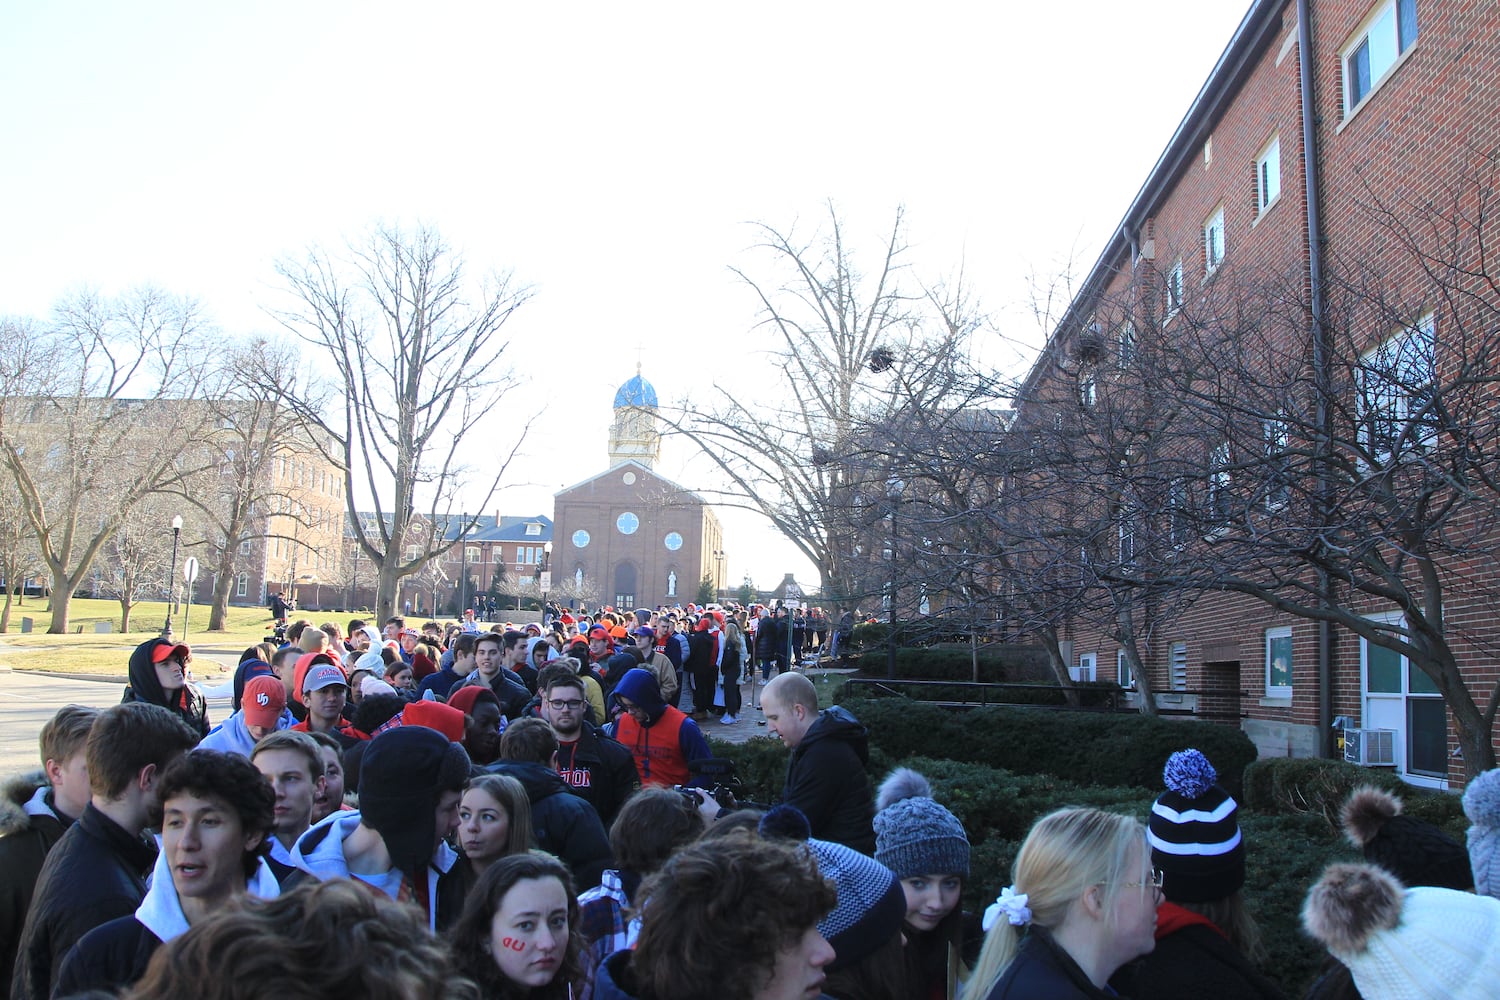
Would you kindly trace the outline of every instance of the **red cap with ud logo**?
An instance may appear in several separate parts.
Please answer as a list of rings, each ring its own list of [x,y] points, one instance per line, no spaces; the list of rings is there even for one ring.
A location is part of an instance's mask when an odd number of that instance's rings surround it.
[[[259,727],[275,727],[286,707],[286,694],[284,685],[278,677],[262,675],[251,679],[245,686],[242,702],[245,724]]]

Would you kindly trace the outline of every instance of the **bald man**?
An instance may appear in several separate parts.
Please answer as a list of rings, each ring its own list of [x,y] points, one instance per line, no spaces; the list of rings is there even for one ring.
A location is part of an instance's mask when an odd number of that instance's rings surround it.
[[[773,679],[762,692],[761,706],[768,726],[791,750],[782,800],[806,814],[815,838],[837,842],[866,854],[874,854],[873,807],[871,788],[866,768],[868,760],[867,728],[840,705],[819,712],[817,693],[812,683],[802,674],[785,672]]]

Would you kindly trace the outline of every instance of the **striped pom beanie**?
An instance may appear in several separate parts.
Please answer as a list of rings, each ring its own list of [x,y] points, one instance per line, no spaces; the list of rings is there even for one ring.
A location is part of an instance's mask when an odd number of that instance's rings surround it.
[[[1205,756],[1194,748],[1171,754],[1162,773],[1168,790],[1153,803],[1147,831],[1154,865],[1164,874],[1163,893],[1172,902],[1202,903],[1226,898],[1242,887],[1245,879],[1244,847],[1237,819],[1237,802],[1216,784],[1216,772]]]

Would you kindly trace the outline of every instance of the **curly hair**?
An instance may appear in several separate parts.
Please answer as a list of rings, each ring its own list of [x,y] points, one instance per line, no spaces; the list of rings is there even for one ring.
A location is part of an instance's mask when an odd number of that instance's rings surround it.
[[[551,854],[534,850],[504,857],[489,866],[466,898],[462,914],[447,934],[452,942],[458,970],[476,983],[487,1000],[519,1000],[525,996],[535,1000],[568,1000],[583,982],[578,904],[571,876],[566,866]],[[507,894],[522,880],[554,878],[560,882],[567,900],[569,936],[566,948],[557,972],[548,985],[528,990],[518,986],[503,975],[491,952],[492,923]]]
[[[179,756],[166,767],[157,783],[157,795],[150,816],[152,826],[160,829],[166,802],[184,793],[200,799],[217,799],[227,804],[237,816],[244,834],[259,833],[263,836],[257,848],[243,855],[243,863],[247,879],[255,874],[260,856],[270,851],[269,835],[274,823],[275,792],[269,782],[249,759],[239,754],[199,748]]]
[[[157,949],[142,979],[123,996],[128,1000],[167,997],[194,997],[203,1000],[256,1000],[272,996],[282,1000],[318,1000],[330,996],[354,996],[378,1000],[479,1000],[474,985],[454,972],[447,945],[429,933],[420,909],[393,900],[349,879],[306,883],[273,900],[245,899],[215,914]]]
[[[779,952],[793,944],[835,905],[837,897],[835,886],[819,874],[815,860],[804,845],[764,840],[749,831],[738,832],[689,845],[670,859],[639,891],[644,902],[642,928],[631,963],[643,994],[685,1000],[750,1000],[772,976]]]

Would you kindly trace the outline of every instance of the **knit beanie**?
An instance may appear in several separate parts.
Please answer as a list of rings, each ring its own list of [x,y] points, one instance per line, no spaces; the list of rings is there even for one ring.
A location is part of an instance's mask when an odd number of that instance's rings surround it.
[[[884,945],[900,932],[906,913],[905,895],[898,880],[890,870],[866,855],[840,844],[809,838],[805,843],[815,857],[820,875],[834,882],[837,892],[837,902],[833,910],[817,921],[817,929],[835,950],[835,958],[826,968],[831,972],[854,965]]]
[[[900,879],[929,875],[970,875],[970,846],[963,826],[950,811],[933,800],[930,784],[924,776],[910,768],[897,768],[882,782],[877,798],[874,826],[876,841],[875,860],[886,866]]]
[[[1462,797],[1463,808],[1472,825],[1467,833],[1468,852],[1476,891],[1483,895],[1500,898],[1500,769],[1493,769],[1483,773],[1470,782]]]
[[[1365,860],[1385,868],[1406,886],[1430,886],[1467,890],[1475,885],[1468,854],[1460,844],[1433,824],[1402,814],[1403,802],[1395,795],[1370,786],[1364,786],[1355,790],[1344,807],[1342,817],[1345,833],[1351,843],[1362,850]]]
[[[1245,879],[1245,858],[1241,832],[1237,822],[1237,802],[1216,783],[1217,773],[1206,757],[1195,748],[1172,753],[1164,768],[1163,776],[1167,791],[1153,803],[1148,824],[1148,838],[1152,851],[1152,864],[1164,874],[1163,893],[1168,900],[1178,903],[1209,902],[1227,898],[1242,887]]]
[[[462,789],[469,775],[470,761],[463,747],[430,728],[413,724],[381,732],[365,745],[358,781],[359,805],[362,822],[380,833],[395,867],[412,877],[426,868],[436,848],[435,807],[443,791]]]
[[[1405,888],[1385,870],[1373,864],[1339,864],[1330,866],[1309,893],[1301,913],[1305,929],[1350,969],[1359,994],[1368,998],[1471,1000],[1493,997],[1500,978],[1500,900],[1451,889],[1428,887]]]

